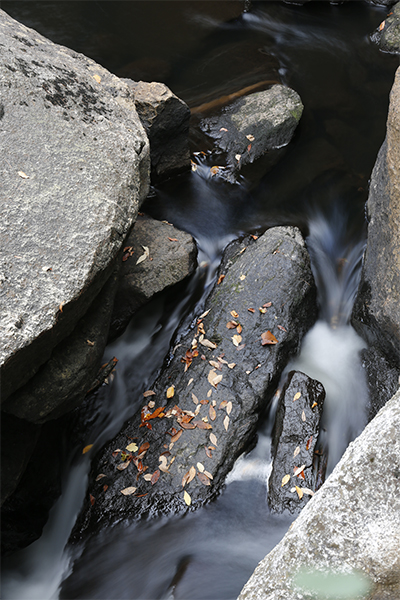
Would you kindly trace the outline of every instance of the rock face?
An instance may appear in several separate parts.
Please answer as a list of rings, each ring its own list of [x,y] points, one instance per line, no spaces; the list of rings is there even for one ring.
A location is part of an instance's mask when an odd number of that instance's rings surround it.
[[[352,315],[352,324],[359,334],[377,351],[383,356],[388,365],[388,369],[395,369],[400,374],[400,200],[400,68],[396,73],[394,85],[391,92],[386,139],[380,150],[373,170],[367,207],[369,221],[368,230],[368,238],[360,284]]]
[[[391,12],[381,24],[377,31],[372,36],[373,41],[378,43],[382,51],[395,54],[400,54],[400,3],[396,3],[392,8]]]
[[[136,216],[140,203],[147,194],[149,181],[149,147],[147,137],[136,113],[132,93],[128,86],[93,61],[77,53],[52,43],[34,31],[18,23],[0,10],[0,85],[1,153],[6,159],[2,179],[3,200],[1,206],[1,329],[2,401],[31,378],[48,359],[54,347],[68,335],[87,310],[113,269],[113,262]]]
[[[116,297],[112,322],[112,337],[122,331],[133,314],[153,296],[159,292],[181,281],[194,272],[197,264],[197,247],[191,235],[178,229],[167,223],[155,220],[145,215],[139,216],[125,244],[120,280]]]
[[[394,600],[400,597],[400,499],[399,495],[400,473],[400,389],[356,440],[350,444],[343,457],[325,483],[303,510],[281,542],[261,561],[239,596],[239,600],[302,600],[313,597],[312,581],[321,572],[332,579],[326,579],[324,585],[324,597],[336,599],[340,593],[335,594],[333,573],[348,575],[357,572],[361,574],[357,581],[364,584],[364,595],[354,593],[351,597]],[[300,586],[300,579],[295,576],[299,570],[311,570],[315,575],[309,575],[305,585]]]
[[[159,83],[133,82],[129,80],[125,80],[134,93],[136,109],[148,136],[150,144],[151,168],[151,176],[154,183],[190,168],[190,156],[188,136],[189,130],[190,110],[186,103],[177,97],[166,85]]]
[[[237,101],[226,107],[221,115],[203,119],[200,126],[205,133],[214,139],[216,147],[227,155],[227,164],[237,170],[254,161],[271,150],[281,148],[289,143],[300,120],[303,109],[303,105],[299,96],[294,90],[282,85],[274,85],[268,90],[251,94]]]
[[[182,512],[190,506],[197,508],[217,494],[235,460],[254,438],[259,413],[267,408],[289,356],[297,351],[302,337],[316,319],[316,292],[307,251],[299,231],[294,228],[279,227],[269,230],[255,242],[251,239],[228,247],[221,270],[219,281],[206,303],[206,312],[197,320],[195,329],[190,331],[180,340],[174,356],[153,387],[154,395],[147,396],[142,409],[95,458],[83,512],[75,530],[74,539],[87,531],[123,518],[136,519],[141,517]],[[99,474],[106,475],[96,480]],[[90,494],[95,500],[92,505]]]
[[[268,486],[268,502],[271,509],[275,512],[282,512],[286,510],[292,513],[297,513],[302,509],[310,498],[309,490],[314,492],[315,486],[315,475],[313,470],[314,456],[314,451],[318,438],[320,421],[325,395],[325,391],[321,383],[300,372],[292,371],[288,376],[279,398],[272,441],[272,450],[273,464]],[[299,469],[304,464],[304,468],[294,475],[294,469]],[[286,475],[290,476],[284,484],[283,479]],[[301,491],[306,487],[306,492]],[[301,490],[297,491],[296,486]]]

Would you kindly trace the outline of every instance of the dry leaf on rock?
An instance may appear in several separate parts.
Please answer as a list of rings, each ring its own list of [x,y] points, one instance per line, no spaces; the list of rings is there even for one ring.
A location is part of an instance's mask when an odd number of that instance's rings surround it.
[[[174,384],[167,389],[166,396],[169,399],[173,397],[175,392],[174,388]]]
[[[160,471],[158,468],[153,474],[150,480],[152,485],[154,485],[158,480],[160,476]]]
[[[126,450],[128,450],[130,452],[135,452],[139,449],[138,448],[137,444],[133,443],[132,443],[127,446],[126,445]]]
[[[197,475],[199,479],[203,485],[210,486],[211,484],[210,479],[203,473],[197,473]]]
[[[290,479],[290,475],[288,474],[286,474],[282,479],[281,487],[285,486],[289,481]]]
[[[217,347],[217,345],[209,340],[204,338],[203,339],[199,340],[202,345],[210,349],[216,349]]]
[[[233,402],[229,401],[226,406],[226,411],[229,416],[232,410],[232,403]]]
[[[230,420],[228,416],[227,415],[224,419],[223,424],[226,431],[227,431],[229,426],[229,422]]]
[[[117,470],[121,471],[126,469],[129,466],[130,462],[131,461],[126,461],[118,465],[117,466]]]
[[[241,335],[237,335],[235,334],[232,338],[233,345],[234,344],[237,348],[242,340],[242,339]]]
[[[134,493],[137,489],[138,488],[134,487],[130,486],[131,487],[124,488],[124,489],[120,491],[123,495],[130,495]]]
[[[303,495],[303,490],[297,486],[295,486],[295,489],[298,495],[299,499],[302,499]]]
[[[209,411],[209,416],[212,421],[214,421],[216,417],[216,413],[215,408],[211,405],[210,404]]]
[[[223,376],[222,374],[217,374],[215,370],[216,369],[213,369],[209,371],[208,378],[207,378],[209,383],[214,387],[216,388],[216,387],[221,380],[222,380]]]
[[[136,262],[136,265],[140,264],[142,262],[147,258],[149,257],[149,248],[146,246],[142,246],[143,250],[144,248],[144,253],[140,256]]]
[[[191,498],[189,494],[185,491],[184,494],[184,499],[185,503],[189,506],[191,505]]]
[[[210,439],[211,443],[215,445],[216,447],[217,445],[217,439],[214,433],[211,433],[209,437],[210,437]]]
[[[85,446],[82,451],[82,454],[85,454],[90,451],[90,450],[93,446],[93,444],[88,444],[90,445]]]
[[[269,330],[261,334],[261,341],[262,345],[274,345],[278,343],[278,341],[274,335],[273,335]]]
[[[298,392],[294,395],[293,400],[294,401],[298,400],[301,396],[301,392]]]

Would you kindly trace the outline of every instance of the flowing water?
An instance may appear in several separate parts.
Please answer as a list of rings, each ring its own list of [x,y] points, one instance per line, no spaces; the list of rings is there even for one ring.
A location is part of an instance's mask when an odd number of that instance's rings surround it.
[[[194,310],[199,310],[213,281],[225,245],[246,232],[259,233],[276,224],[298,225],[306,237],[319,293],[320,319],[304,339],[301,352],[287,367],[301,370],[324,383],[327,394],[322,440],[329,453],[328,472],[333,468],[347,445],[365,426],[365,409],[368,398],[359,359],[363,343],[348,324],[358,280],[365,235],[364,208],[372,166],[384,137],[389,92],[398,60],[380,53],[368,36],[385,17],[385,10],[356,1],[339,6],[314,1],[302,7],[274,2],[255,2],[251,11],[225,24],[217,14],[206,14],[202,2],[2,2],[2,9],[56,41],[86,53],[120,75],[135,77],[139,69],[155,74],[150,78],[163,81],[193,107],[261,81],[279,80],[297,90],[306,106],[299,128],[279,163],[267,173],[255,164],[235,186],[210,175],[210,166],[221,160],[210,152],[210,144],[198,132],[198,117],[193,117],[192,148],[198,168],[153,189],[144,209],[156,218],[165,219],[193,234],[199,247],[199,267],[190,282],[154,300],[134,318],[124,335],[107,348],[105,360],[115,356],[120,360],[113,380],[84,405],[76,418],[85,423],[87,440],[98,448],[113,436],[138,406],[142,392],[151,385],[177,332],[189,325]],[[91,538],[84,547],[64,549],[85,492],[90,459],[73,446],[66,465],[63,493],[52,510],[41,539],[3,562],[2,598],[23,600],[62,598],[221,600],[235,598],[260,559],[280,541],[293,518],[270,514],[266,501],[270,462],[270,439],[274,410],[260,427],[257,447],[238,460],[219,499],[193,514],[133,526],[121,523]]]

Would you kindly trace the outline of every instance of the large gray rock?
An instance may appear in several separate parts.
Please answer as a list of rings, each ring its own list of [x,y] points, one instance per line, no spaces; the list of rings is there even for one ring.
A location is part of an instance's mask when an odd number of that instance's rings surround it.
[[[261,561],[239,596],[239,600],[309,600],[322,597],[311,593],[312,587],[321,572],[330,578],[323,582],[323,597],[329,600],[340,598],[359,598],[397,600],[400,596],[400,397],[400,389],[356,440],[350,444],[343,457],[325,483],[303,510],[281,542]],[[364,593],[345,595],[342,582],[350,584],[351,574]],[[302,577],[295,574],[305,570],[313,573]],[[342,595],[336,590],[334,586],[341,584]],[[306,585],[299,586],[301,579]]]
[[[194,240],[191,235],[174,227],[169,223],[158,221],[147,216],[140,215],[126,241],[122,264],[120,280],[116,296],[111,328],[111,338],[121,332],[127,324],[134,313],[156,294],[178,283],[193,273],[197,265],[197,248]]]
[[[184,171],[190,169],[189,132],[190,110],[186,103],[179,98],[164,84],[155,82],[149,83],[141,81],[137,82],[125,80],[134,93],[136,109],[148,136],[150,144],[151,168],[152,181],[155,183]]]
[[[318,439],[321,417],[325,396],[325,391],[321,383],[298,371],[291,371],[282,389],[278,402],[272,441],[272,469],[268,484],[268,502],[272,511],[280,513],[286,510],[292,513],[298,513],[305,505],[312,495],[308,492],[315,491],[316,475],[314,468],[314,452]]]
[[[400,375],[400,70],[398,68],[390,97],[386,139],[379,152],[372,174],[367,209],[369,222],[367,243],[359,288],[352,315],[352,324],[359,334],[384,357],[388,364],[388,368],[395,368]]]
[[[93,61],[75,52],[52,43],[34,31],[18,23],[0,10],[0,116],[1,122],[0,151],[4,159],[0,228],[1,246],[0,337],[1,341],[0,362],[2,369],[2,401],[31,378],[49,357],[53,349],[73,328],[86,311],[110,274],[114,259],[135,219],[140,203],[146,195],[149,183],[149,143],[134,106],[134,99],[128,86]]]
[[[235,460],[254,440],[259,413],[267,408],[289,357],[298,350],[302,337],[316,319],[316,291],[303,238],[297,229],[278,227],[268,231],[255,242],[251,239],[228,246],[219,280],[206,304],[207,314],[199,318],[193,329],[180,339],[173,358],[153,387],[154,395],[146,399],[142,411],[127,423],[119,434],[99,452],[94,462],[82,515],[76,527],[74,537],[122,518],[136,519],[141,517],[184,512],[188,508],[184,498],[194,508],[199,507],[218,493]],[[278,340],[274,345],[262,345],[262,333],[267,339],[269,330]],[[164,406],[160,416],[146,421],[145,414],[154,412]],[[140,449],[125,449],[133,439]],[[120,492],[127,488],[137,488],[128,496]],[[182,480],[188,472],[189,480],[183,488]],[[153,474],[153,483],[146,479]],[[98,474],[106,475],[96,481]]]
[[[254,93],[242,98],[227,106],[220,115],[203,119],[200,125],[202,130],[213,139],[217,148],[227,154],[227,165],[237,170],[261,157],[269,151],[279,149],[289,143],[300,120],[303,109],[303,105],[299,96],[295,91],[285,86],[278,84],[265,91]]]

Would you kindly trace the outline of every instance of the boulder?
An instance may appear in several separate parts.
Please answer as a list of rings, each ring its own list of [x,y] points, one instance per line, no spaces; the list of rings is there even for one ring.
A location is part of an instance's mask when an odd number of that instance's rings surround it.
[[[151,390],[145,393],[144,406],[124,427],[120,433],[100,451],[94,459],[87,496],[72,538],[77,539],[89,531],[124,518],[134,519],[184,512],[189,507],[198,508],[217,494],[235,460],[254,440],[259,414],[267,409],[289,357],[298,351],[302,337],[315,321],[317,312],[315,286],[303,238],[296,228],[277,227],[268,231],[255,241],[251,238],[231,245],[227,249],[216,286],[206,302],[205,311],[175,347],[174,355]]]
[[[386,360],[389,369],[395,369],[400,376],[400,203],[400,70],[398,68],[391,93],[386,138],[379,152],[372,174],[367,205],[368,225],[368,236],[360,283],[352,314],[352,323],[357,332]]]
[[[256,92],[238,100],[227,106],[220,115],[204,118],[200,124],[201,129],[209,136],[213,138],[216,148],[227,154],[227,164],[236,171],[248,164],[253,162],[270,151],[280,149],[289,143],[300,120],[303,109],[303,105],[299,96],[295,91],[283,85],[278,84],[265,91]]]
[[[371,37],[372,40],[377,43],[382,51],[394,54],[400,54],[400,2],[397,2],[393,7],[391,11]],[[393,2],[388,3],[387,3],[389,7]]]
[[[0,318],[2,401],[28,381],[49,358],[53,349],[73,330],[109,277],[116,257],[147,193],[149,184],[149,143],[135,109],[133,95],[128,85],[91,60],[73,51],[55,44],[0,11],[1,52],[0,67],[0,115],[2,131],[0,152],[6,158],[2,178],[3,201],[1,207],[1,311]]]
[[[145,129],[150,142],[151,172],[152,183],[155,183],[186,170],[190,169],[189,130],[190,110],[186,103],[179,98],[163,83],[134,82],[126,79],[127,85],[133,90],[136,110]]]
[[[325,396],[325,391],[321,383],[300,372],[290,371],[279,397],[272,440],[272,470],[268,485],[268,502],[272,511],[280,513],[287,509],[291,514],[300,512],[312,495],[315,488],[316,479],[314,467],[314,452],[318,439],[321,415]],[[294,474],[299,467],[300,471]]]
[[[323,486],[308,503],[283,539],[259,564],[239,596],[239,600],[303,600],[316,597],[315,592],[322,589],[324,598],[334,600],[338,598],[359,598],[395,600],[400,597],[400,499],[399,495],[400,475],[400,389],[371,422],[357,439],[351,443],[340,461]]]
[[[156,294],[169,287],[181,281],[193,273],[197,265],[197,248],[194,240],[191,235],[176,228],[169,223],[158,221],[144,215],[140,215],[125,243],[120,280],[115,302],[110,335],[114,337],[122,331],[128,323],[133,314]]]

